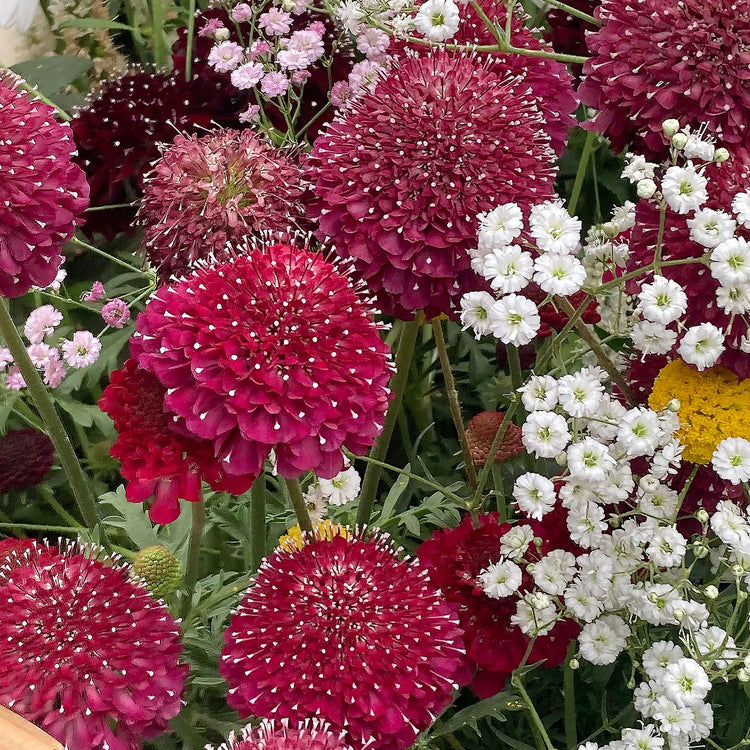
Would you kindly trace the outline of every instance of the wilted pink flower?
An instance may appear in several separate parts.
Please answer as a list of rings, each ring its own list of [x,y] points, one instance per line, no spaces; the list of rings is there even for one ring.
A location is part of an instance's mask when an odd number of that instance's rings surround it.
[[[3,604],[0,615],[0,703],[34,723],[68,747],[83,750],[140,750],[143,740],[162,734],[179,711],[187,667],[178,663],[181,650],[179,627],[164,604],[157,602],[143,585],[131,579],[128,566],[121,566],[97,552],[73,544],[60,551],[40,545],[22,552],[12,553],[0,568],[0,594]]]
[[[106,324],[114,328],[121,329],[131,319],[131,313],[126,303],[121,298],[116,298],[103,306],[101,313]]]
[[[240,114],[238,118],[240,122],[245,124],[250,123],[257,119],[260,111],[259,105],[249,105],[247,109],[242,113]]]
[[[354,747],[372,747],[381,750],[405,750],[453,700],[453,690],[471,677],[465,663],[462,634],[455,613],[416,561],[399,559],[386,536],[335,536],[327,539],[310,536],[301,547],[277,549],[263,564],[226,629],[220,669],[230,686],[227,702],[241,714],[298,721],[312,715],[330,723],[335,731],[345,731],[347,741]]]
[[[72,235],[80,215],[88,205],[89,190],[83,171],[70,160],[76,150],[70,126],[56,122],[54,109],[17,87],[21,79],[10,73],[0,73],[0,212],[0,296],[17,297],[24,295],[33,287],[45,288],[53,282],[62,262],[61,247]]]
[[[391,372],[387,346],[382,342],[372,308],[359,294],[348,276],[319,252],[276,242],[255,247],[241,246],[242,254],[226,262],[199,266],[190,277],[157,291],[137,320],[130,351],[141,367],[153,373],[168,390],[163,405],[176,416],[175,429],[213,442],[215,455],[230,476],[258,475],[272,448],[275,452],[278,472],[292,478],[309,469],[326,479],[335,476],[344,466],[343,446],[361,456],[380,433],[390,394],[387,386]]]
[[[258,40],[254,41],[249,51],[248,57],[253,60],[268,54],[272,49],[270,43],[264,40]]]
[[[200,29],[198,32],[198,37],[206,37],[214,35],[219,29],[225,28],[223,22],[218,18],[210,18]]]
[[[90,290],[82,295],[81,300],[88,302],[95,302],[103,299],[106,295],[105,289],[103,283],[100,281],[95,281]]]
[[[29,315],[24,326],[24,334],[31,344],[37,344],[43,341],[45,337],[52,334],[63,318],[63,314],[52,305],[48,304],[39,307],[33,310]]]
[[[101,341],[88,331],[78,331],[74,333],[72,340],[62,340],[61,347],[64,359],[71,367],[78,368],[85,367],[90,365],[97,361],[101,350]]]

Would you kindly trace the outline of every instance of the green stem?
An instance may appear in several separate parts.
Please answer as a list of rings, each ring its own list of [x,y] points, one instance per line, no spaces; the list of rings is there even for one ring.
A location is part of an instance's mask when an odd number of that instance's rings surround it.
[[[512,344],[506,344],[506,350],[512,386],[516,391],[521,388],[524,382],[518,347]]]
[[[70,242],[101,256],[112,262],[125,268],[132,272],[145,276],[149,275],[146,272],[133,265],[122,260],[116,256],[106,252],[75,237],[72,237]]]
[[[596,133],[592,131],[588,131],[579,163],[570,197],[568,203],[568,210],[571,216],[575,216],[575,212],[579,201],[590,159],[593,152],[593,148],[596,140]]]
[[[206,512],[205,502],[203,499],[191,503],[192,522],[189,540],[188,555],[185,578],[185,597],[182,604],[181,618],[185,618],[190,610],[196,583],[198,579],[198,573],[200,557],[201,545],[206,519]]]
[[[32,94],[44,103],[53,108],[61,119],[65,121],[71,121],[72,117],[58,105],[50,99],[44,95],[36,88],[24,81],[23,80],[18,87]]]
[[[45,484],[40,484],[37,488],[47,503],[53,508],[63,521],[72,526],[80,526],[79,521],[66,511],[64,507],[58,502],[49,486]]]
[[[289,492],[290,499],[301,531],[312,531],[313,527],[303,496],[298,479],[285,479],[285,483]]]
[[[570,643],[567,651],[563,674],[564,720],[566,742],[568,750],[574,750],[578,747],[577,738],[576,713],[575,692],[575,672],[569,665],[571,659],[575,656],[576,650],[576,641],[574,638]]]
[[[597,26],[603,26],[602,22],[595,18],[595,17],[567,4],[564,3],[559,0],[544,0],[545,4],[552,7],[562,10],[572,16],[585,21],[590,24]]]
[[[467,477],[472,490],[477,487],[477,474],[468,441],[461,411],[461,407],[448,353],[442,326],[442,322],[439,318],[435,318],[431,321],[437,351],[445,383],[450,412],[457,432],[459,442],[465,465]]]
[[[653,264],[655,274],[661,274],[663,243],[665,229],[667,204],[665,200],[662,200],[660,208],[659,224]]]
[[[29,357],[24,344],[12,319],[6,300],[0,299],[0,333],[20,370],[28,389],[45,424],[48,434],[54,445],[83,518],[90,529],[101,522],[95,500],[69,438],[47,390]]]
[[[523,685],[520,675],[517,672],[512,675],[511,683],[519,693],[528,711],[532,724],[539,732],[543,740],[545,747],[549,750],[555,750],[555,749],[548,735],[545,727],[528,694]]]
[[[154,60],[157,67],[161,69],[167,67],[169,62],[169,49],[166,38],[164,26],[165,18],[165,12],[163,0],[151,0],[152,12],[152,33]]]
[[[366,525],[369,521],[382,471],[378,463],[385,460],[392,435],[394,430],[408,380],[408,376],[418,334],[424,321],[424,314],[420,311],[412,321],[403,325],[396,357],[396,371],[391,380],[390,387],[394,395],[386,414],[383,430],[370,453],[371,462],[367,466],[362,484],[356,522],[360,525]]]
[[[185,77],[186,81],[190,81],[192,73],[192,65],[195,25],[196,0],[190,0],[188,11],[188,18],[186,46]]]
[[[265,472],[261,472],[253,484],[250,491],[251,501],[251,566],[253,570],[257,570],[265,556],[266,532],[265,528],[266,514],[266,481]]]
[[[69,534],[76,536],[80,533],[80,527],[70,527],[54,525],[23,524],[17,523],[0,523],[0,529],[17,530],[15,529],[43,532],[51,532]]]

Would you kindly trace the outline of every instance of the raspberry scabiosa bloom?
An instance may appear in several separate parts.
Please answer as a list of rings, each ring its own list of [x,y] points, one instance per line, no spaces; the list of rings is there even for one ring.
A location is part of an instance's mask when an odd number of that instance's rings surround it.
[[[584,66],[585,79],[579,90],[583,103],[600,111],[591,124],[593,128],[609,137],[618,152],[631,142],[655,155],[664,152],[662,122],[678,113],[681,123],[697,127],[701,122],[728,144],[740,144],[746,139],[750,112],[750,88],[747,83],[750,58],[747,40],[750,35],[750,6],[735,0],[717,0],[709,4],[696,0],[603,0],[595,14],[605,25],[586,39],[593,55]]]
[[[4,603],[0,617],[0,702],[35,724],[68,747],[95,750],[140,750],[143,740],[167,731],[169,720],[178,715],[187,667],[178,663],[181,650],[178,625],[164,606],[156,601],[143,586],[129,579],[128,566],[121,566],[91,550],[74,545],[58,550],[39,545],[20,554],[15,552],[0,568],[0,595]]]
[[[62,262],[61,247],[72,235],[79,221],[78,217],[88,205],[89,188],[82,170],[72,162],[75,146],[70,126],[56,122],[54,109],[20,88],[21,79],[12,74],[0,72],[0,175],[0,296],[16,298],[27,293],[32,286],[46,287],[54,281]]]
[[[402,60],[374,89],[359,96],[314,143],[311,161],[317,201],[313,210],[320,222],[319,235],[332,238],[341,256],[355,259],[357,270],[384,310],[406,319],[422,308],[429,317],[456,308],[462,295],[478,287],[468,250],[476,244],[476,216],[504,202],[514,202],[524,209],[553,195],[554,161],[543,119],[533,99],[516,79],[491,73],[491,66],[475,57],[438,52],[421,58]]]
[[[335,731],[344,731],[351,746],[401,750],[411,746],[419,732],[427,728],[452,699],[452,691],[468,677],[456,615],[417,561],[400,559],[385,536],[338,536],[311,539],[301,547],[280,547],[264,563],[226,630],[220,670],[230,684],[228,703],[240,713],[296,721],[312,715],[329,722]]]
[[[167,390],[163,405],[176,417],[173,429],[212,442],[215,457],[229,477],[256,477],[273,448],[279,473],[291,479],[310,469],[323,478],[333,478],[344,466],[343,446],[360,456],[380,433],[390,394],[388,387],[391,367],[387,346],[382,342],[372,310],[340,267],[304,247],[269,240],[226,262],[200,265],[189,278],[159,290],[138,319],[130,348],[141,367],[153,373]]]
[[[295,726],[286,721],[263,720],[258,727],[247,726],[239,736],[232,735],[218,750],[356,750],[344,740],[344,733],[333,733],[329,725],[315,719],[310,719]],[[215,750],[210,746],[205,750]]]
[[[301,170],[290,152],[274,148],[251,131],[221,130],[201,137],[177,135],[172,146],[166,149],[148,179],[139,214],[140,223],[144,226],[144,236],[148,256],[163,281],[186,272],[193,261],[213,255],[220,257],[229,241],[236,241],[263,230],[286,231],[298,224],[303,212],[302,199],[305,189]]]
[[[105,389],[98,405],[113,419],[119,437],[111,449],[112,456],[120,460],[122,476],[128,481],[126,496],[130,502],[142,502],[154,497],[149,509],[149,516],[154,523],[166,524],[176,520],[180,512],[180,498],[194,503],[202,499],[201,484],[204,479],[216,490],[240,494],[249,488],[253,478],[240,478],[227,475],[213,456],[213,448],[210,442],[187,436],[172,429],[173,417],[164,407],[166,389],[153,374],[137,367],[136,361],[129,359],[121,370],[112,373],[110,383]]]

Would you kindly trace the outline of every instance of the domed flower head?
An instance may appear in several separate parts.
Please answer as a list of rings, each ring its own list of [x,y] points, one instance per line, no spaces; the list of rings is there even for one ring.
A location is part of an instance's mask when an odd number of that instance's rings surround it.
[[[49,437],[39,430],[32,428],[11,431],[0,437],[0,494],[12,491],[19,491],[36,486],[42,481],[52,466],[54,458],[54,447]]]
[[[167,390],[163,405],[176,417],[174,428],[212,443],[215,457],[229,477],[256,477],[272,448],[275,452],[278,471],[288,478],[313,469],[320,478],[331,478],[344,468],[343,446],[360,456],[380,433],[390,394],[387,386],[391,371],[388,348],[382,341],[372,311],[348,275],[318,252],[270,239],[229,261],[200,266],[189,278],[159,290],[138,319],[131,349],[140,366],[153,373]]]
[[[297,721],[313,715],[330,723],[334,731],[345,730],[348,743],[359,748],[372,738],[374,748],[401,750],[410,747],[416,738],[452,700],[452,692],[468,675],[464,665],[462,642],[455,615],[417,561],[400,559],[385,536],[336,536],[314,539],[299,548],[280,547],[265,561],[226,630],[220,670],[230,684],[228,703],[241,713]]]
[[[18,87],[22,80],[12,74],[0,72],[0,183],[0,296],[16,298],[27,293],[32,286],[46,287],[54,281],[62,262],[61,247],[72,235],[79,221],[78,217],[88,205],[89,190],[84,173],[71,160],[75,152],[75,145],[69,125],[56,122],[54,109]]]
[[[121,370],[112,372],[110,383],[105,389],[98,405],[112,418],[119,436],[111,449],[111,455],[120,460],[122,476],[129,481],[125,493],[130,502],[142,502],[154,497],[149,509],[149,516],[154,523],[166,524],[176,520],[180,512],[180,498],[192,502],[202,499],[201,486],[204,479],[216,490],[239,494],[249,489],[253,477],[239,477],[227,475],[213,456],[213,447],[210,442],[173,430],[174,418],[164,407],[166,389],[152,373],[138,367],[134,359],[129,359]]]
[[[504,555],[520,564],[521,560],[536,561],[554,549],[562,549],[576,553],[578,549],[570,540],[563,512],[558,509],[546,514],[543,521],[522,521],[517,524],[499,523],[499,513],[483,514],[478,518],[479,527],[475,529],[471,516],[467,514],[458,527],[437,530],[417,551],[419,559],[428,569],[431,581],[443,591],[449,602],[458,608],[460,624],[465,633],[467,655],[476,669],[471,687],[479,697],[486,698],[499,692],[512,672],[523,661],[530,639],[511,623],[511,617],[515,614],[517,597],[490,598],[483,589],[480,574]],[[528,659],[529,664],[542,660],[545,667],[559,665],[564,658],[569,641],[577,635],[577,627],[573,621],[559,621],[547,634],[537,636]],[[524,570],[518,592],[530,591],[534,585],[530,575]],[[543,541],[538,549],[533,541],[536,536]]]
[[[710,130],[728,144],[739,144],[746,140],[750,113],[750,89],[747,78],[750,54],[746,41],[750,35],[750,6],[731,0],[717,0],[708,4],[699,0],[603,0],[595,15],[604,23],[601,29],[586,38],[593,55],[584,66],[585,79],[579,90],[583,103],[599,111],[592,124],[595,130],[608,136],[618,152],[630,143],[657,155],[665,150],[661,126],[664,120],[678,116],[682,125],[696,126],[705,122]]]
[[[478,464],[483,464],[487,461],[494,439],[504,420],[505,413],[496,411],[484,411],[474,416],[468,423],[466,427],[466,436],[473,460]],[[493,462],[499,463],[523,452],[524,448],[521,438],[521,428],[509,421]]]
[[[517,79],[499,76],[477,58],[440,52],[424,57],[403,60],[372,90],[355,99],[316,141],[311,155],[321,236],[331,237],[342,256],[356,259],[356,269],[385,310],[407,319],[422,308],[430,317],[457,307],[461,296],[481,283],[472,270],[468,250],[476,246],[477,214],[491,210],[499,203],[514,202],[524,209],[553,195],[553,156],[542,117],[533,99]]]
[[[0,616],[0,703],[32,722],[68,747],[96,750],[140,750],[143,740],[167,731],[169,720],[178,715],[187,667],[178,663],[181,650],[178,625],[164,606],[156,601],[143,586],[129,579],[128,566],[120,566],[95,551],[72,545],[59,551],[38,545],[0,565],[0,595],[4,604]]]
[[[90,101],[77,112],[71,124],[79,152],[77,160],[84,170],[91,186],[91,202],[93,206],[128,204],[142,195],[145,174],[159,155],[159,143],[172,143],[177,132],[188,133],[217,125],[237,127],[239,110],[230,97],[212,83],[199,80],[186,82],[182,71],[177,70],[171,75],[138,71],[101,83]],[[87,218],[86,232],[103,232],[106,236],[130,229],[135,212],[134,207],[92,212]]]
[[[263,720],[257,727],[249,726],[244,729],[240,736],[231,735],[227,743],[223,744],[218,750],[355,750],[344,740],[344,733],[332,733],[328,724],[314,719],[310,719],[293,726],[287,721]],[[206,750],[214,750],[211,746]],[[369,744],[361,747],[367,748]]]
[[[563,10],[552,8],[546,13],[546,18],[549,28],[544,35],[544,39],[551,44],[555,52],[583,56],[588,56],[588,51],[586,40],[586,33],[595,31],[597,27]],[[599,4],[600,0],[569,0],[568,5],[592,15]],[[579,64],[572,64],[571,68],[575,75],[576,79],[580,78],[583,66]]]
[[[292,153],[274,148],[251,131],[222,130],[199,137],[178,135],[149,175],[139,213],[148,256],[152,264],[158,268],[161,281],[167,281],[172,274],[183,275],[194,260],[224,254],[227,243],[266,230],[287,231],[297,225],[303,213],[302,199],[305,189],[302,172]]]

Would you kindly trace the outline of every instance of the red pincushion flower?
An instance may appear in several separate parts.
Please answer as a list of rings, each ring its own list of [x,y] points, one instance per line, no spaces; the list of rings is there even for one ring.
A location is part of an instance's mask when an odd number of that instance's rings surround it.
[[[313,144],[312,161],[317,201],[313,211],[320,220],[319,235],[332,238],[341,256],[355,259],[357,271],[386,311],[408,319],[420,308],[430,317],[453,309],[463,294],[483,283],[471,270],[468,249],[476,245],[477,214],[509,200],[524,208],[553,196],[554,160],[542,117],[532,97],[515,79],[499,77],[477,58],[440,53],[414,59],[405,59],[370,91],[358,97]]]
[[[293,161],[292,153],[274,148],[251,131],[222,130],[200,137],[178,135],[149,175],[139,213],[140,222],[145,228],[144,234],[148,257],[158,269],[161,280],[166,281],[173,275],[183,275],[195,260],[210,257],[226,257],[227,242],[269,230],[288,231],[297,225],[304,212],[302,200],[306,188],[299,165]]]
[[[16,298],[27,293],[33,286],[46,287],[54,281],[63,259],[61,253],[62,245],[72,236],[80,215],[88,205],[89,190],[83,171],[70,160],[76,149],[70,127],[56,121],[54,109],[18,87],[22,80],[12,74],[0,72],[0,205],[0,296]]]
[[[265,720],[257,727],[248,726],[243,731],[240,737],[230,736],[229,741],[217,750],[355,750],[344,739],[344,733],[332,733],[328,724],[315,719],[311,719],[292,727],[288,721]]]
[[[747,44],[750,33],[750,5],[732,0],[718,0],[708,3],[698,0],[603,0],[595,15],[605,23],[601,29],[586,38],[593,56],[584,66],[585,79],[579,90],[583,103],[600,111],[591,124],[596,131],[607,135],[618,152],[631,142],[655,155],[665,152],[661,123],[667,118],[678,117],[682,125],[697,126],[703,122],[727,144],[740,144],[746,139],[750,112],[750,49]]]
[[[187,667],[179,663],[180,645],[178,626],[164,605],[157,602],[142,585],[129,579],[128,569],[73,544],[61,551],[39,547],[25,552],[10,565],[0,566],[0,595],[4,604],[0,613],[0,703],[34,723],[68,747],[90,750],[140,750],[143,740],[168,730],[168,721],[178,715]]]
[[[132,502],[142,502],[156,496],[149,509],[150,520],[159,524],[166,524],[176,520],[180,512],[180,498],[194,503],[202,499],[201,486],[203,478],[216,490],[238,495],[250,488],[253,478],[228,476],[213,457],[213,447],[210,442],[184,436],[171,428],[172,416],[165,412],[164,401],[166,390],[154,375],[138,367],[134,359],[129,359],[121,370],[112,373],[110,382],[99,401],[99,407],[113,419],[119,437],[111,449],[111,455],[121,461],[121,473],[128,481],[126,492],[127,499]]]
[[[431,581],[442,590],[450,603],[458,607],[460,625],[465,633],[467,655],[477,668],[471,686],[479,697],[486,698],[502,690],[506,680],[523,659],[530,640],[519,630],[511,625],[510,619],[516,610],[516,598],[492,599],[487,596],[478,582],[479,573],[500,559],[501,537],[513,527],[508,523],[499,523],[499,513],[481,514],[478,519],[479,527],[475,529],[471,516],[467,514],[458,527],[438,530],[417,549],[419,560],[429,569]],[[576,553],[580,552],[570,540],[565,521],[565,512],[559,509],[545,515],[543,521],[520,521],[519,525],[528,525],[543,542],[539,551],[532,544],[524,559],[538,559],[554,549],[564,549]],[[572,620],[558,622],[548,634],[536,638],[527,663],[544,660],[544,667],[559,665],[564,658],[569,641],[577,635],[578,627]],[[531,577],[525,572],[521,592],[534,588]]]
[[[0,494],[14,490],[18,491],[33,487],[42,481],[52,466],[54,458],[54,447],[49,437],[39,430],[32,428],[20,430],[13,430],[0,437]]]
[[[360,748],[373,738],[373,748],[400,750],[410,747],[417,737],[452,700],[452,690],[467,678],[461,636],[454,612],[416,560],[399,560],[386,537],[335,536],[329,539],[311,538],[300,548],[280,548],[265,562],[226,630],[220,670],[231,686],[227,702],[242,714],[297,720],[313,715],[330,723],[335,730],[345,730],[348,742]]]
[[[71,124],[79,152],[77,161],[84,169],[91,185],[91,206],[103,206],[130,203],[139,198],[143,190],[144,176],[159,155],[159,143],[172,143],[177,132],[190,133],[217,126],[239,126],[238,116],[241,111],[231,97],[213,82],[198,80],[186,82],[182,70],[170,75],[135,71],[120,78],[105,82],[100,86],[91,102],[77,112]],[[133,207],[91,212],[87,218],[86,232],[101,232],[109,237],[120,231],[129,231],[136,211]]]
[[[686,313],[680,318],[688,328],[709,321],[726,333],[725,349],[716,363],[731,369],[742,379],[750,377],[750,354],[741,350],[741,340],[750,330],[744,315],[729,316],[717,303],[716,294],[719,284],[704,263],[690,263],[662,267],[661,274],[679,283],[685,291],[688,301]],[[728,212],[733,198],[737,193],[750,187],[750,152],[737,147],[727,163],[707,167],[709,199],[705,207]],[[636,224],[629,233],[630,254],[626,267],[628,273],[653,263],[659,232],[659,210],[649,202],[641,201],[636,206]],[[691,240],[686,218],[668,208],[666,212],[662,254],[663,260],[671,260],[702,257],[707,249]],[[651,274],[645,274],[627,283],[626,290],[629,294],[637,294],[642,284],[651,280]],[[750,231],[739,226],[736,233],[750,239]]]
[[[504,412],[494,411],[484,411],[474,416],[468,423],[466,427],[466,436],[474,462],[481,465],[486,462],[494,439],[503,422],[505,416]],[[521,428],[511,422],[507,426],[499,448],[495,456],[494,463],[499,463],[523,452],[524,448],[521,438]]]
[[[35,547],[37,543],[33,540],[23,539],[8,538],[0,540],[0,566],[13,563],[24,552]]]
[[[370,308],[343,272],[317,252],[283,243],[269,242],[227,262],[200,267],[186,279],[159,291],[139,317],[130,348],[141,367],[153,372],[168,391],[163,403],[178,419],[174,427],[213,443],[215,456],[229,476],[257,476],[272,448],[281,474],[290,478],[310,469],[326,479],[335,476],[343,467],[342,445],[361,456],[380,432],[390,395],[387,387],[391,369],[387,346],[382,342]]]

